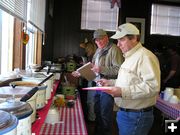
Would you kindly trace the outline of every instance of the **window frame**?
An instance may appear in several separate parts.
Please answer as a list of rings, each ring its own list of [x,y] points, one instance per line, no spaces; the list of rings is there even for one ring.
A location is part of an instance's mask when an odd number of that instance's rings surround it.
[[[25,67],[25,46],[23,46],[22,39],[21,35],[22,36],[21,32],[22,34],[22,30],[24,26],[23,22],[22,22],[16,18],[15,17],[14,30],[14,44],[13,49],[14,47],[13,56],[13,69],[16,68],[24,69]]]
[[[13,49],[14,47],[13,56],[13,69],[15,68],[26,69],[26,45],[23,45],[22,39],[21,35],[23,27],[24,27],[24,23],[21,21],[17,19],[15,19],[14,28],[14,42]],[[42,47],[42,39],[43,35],[41,31],[39,30],[38,29],[36,33],[34,33],[35,35],[36,40],[35,41],[35,51],[36,49],[34,56],[34,61],[33,59],[34,64],[42,65],[41,64]]]
[[[150,20],[150,32],[149,30],[150,35],[157,35],[168,36],[172,36],[177,37],[175,36],[180,36],[180,32],[180,27],[176,27],[179,28],[179,34],[178,32],[179,35],[174,35],[176,34],[171,33],[167,32],[169,33],[163,33],[162,31],[160,32],[161,31],[152,32],[152,20],[153,22],[152,18],[152,14],[153,10],[152,12],[152,6],[155,5],[167,6],[174,7],[179,7],[180,10],[180,4],[177,4],[177,5],[173,3],[172,4],[170,3],[164,3],[158,2],[156,3],[152,3],[151,5]],[[180,23],[180,18],[179,21]],[[168,26],[170,27],[169,24]]]
[[[13,35],[11,40],[12,40],[12,49],[11,55],[12,55],[10,63],[8,66],[7,72],[13,71],[16,68],[22,69],[26,69],[26,48],[27,46],[23,44],[22,32],[25,26],[26,29],[27,25],[26,23],[27,21],[27,0],[24,1],[22,0],[25,4],[20,6],[19,8],[23,8],[23,18],[19,17],[18,14],[16,16],[16,9],[13,13],[13,9],[12,12],[8,12],[6,11],[10,11],[8,7],[6,8],[2,6],[4,5],[0,5],[2,12],[6,12],[8,13],[8,14],[13,16],[13,32],[12,36]],[[40,29],[39,30],[38,28],[36,33],[34,33],[35,40],[33,41],[35,45],[35,52],[33,58],[33,64],[37,64],[41,65],[42,46],[42,40],[43,34]],[[15,5],[22,4],[17,2],[13,3]],[[42,0],[45,4],[46,2],[47,1]],[[0,60],[0,65],[3,64]],[[0,74],[2,74],[1,71],[1,67],[0,70]],[[43,12],[44,14],[45,16],[45,12]],[[10,1],[9,1],[7,2],[12,2]],[[2,2],[1,4],[3,4]],[[39,5],[41,5],[40,3]],[[8,57],[7,59],[9,59]],[[22,6],[24,7],[21,7]],[[2,32],[2,29],[1,30]],[[2,42],[2,39],[1,40]]]
[[[119,21],[119,11],[120,11],[119,7],[115,4],[114,8],[111,8],[111,4],[110,1],[96,1],[95,0],[93,5],[98,5],[99,7],[99,8],[95,8],[92,12],[98,10],[95,14],[94,12],[94,16],[93,18],[92,15],[93,13],[89,13],[89,10],[92,10],[92,8],[88,8],[88,4],[91,2],[93,2],[93,0],[82,0],[81,18],[81,24],[80,29],[83,30],[95,30],[99,28],[101,28],[105,30],[114,32],[117,29]],[[106,12],[105,13],[102,11],[106,10],[104,9],[107,5],[107,3],[106,2],[110,3],[109,4],[109,10]],[[95,22],[94,26],[91,24],[88,25],[88,21]],[[112,12],[109,15],[111,17],[111,21],[109,21],[108,17],[107,17],[109,12]],[[104,16],[104,19],[102,14],[107,15],[105,18]],[[109,22],[111,22],[112,24],[110,27]],[[114,24],[112,22],[114,21],[112,20],[116,20]],[[102,8],[101,9],[102,5],[104,5],[104,8]],[[98,15],[99,10],[101,12]],[[105,24],[108,22],[108,25]],[[91,6],[89,7],[93,7],[95,6]],[[115,17],[117,19],[114,19]],[[104,20],[104,22],[101,21]],[[93,20],[96,19],[98,20]],[[82,21],[85,20],[84,22]],[[114,9],[114,13],[113,11]],[[116,10],[116,14],[115,12]],[[91,17],[88,17],[89,16]]]

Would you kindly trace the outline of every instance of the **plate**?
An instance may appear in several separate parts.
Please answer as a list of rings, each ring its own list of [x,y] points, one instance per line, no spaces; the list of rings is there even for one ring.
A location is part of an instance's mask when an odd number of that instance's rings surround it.
[[[85,87],[87,88],[82,88],[82,90],[96,90],[100,91],[109,90],[112,88],[110,87]]]

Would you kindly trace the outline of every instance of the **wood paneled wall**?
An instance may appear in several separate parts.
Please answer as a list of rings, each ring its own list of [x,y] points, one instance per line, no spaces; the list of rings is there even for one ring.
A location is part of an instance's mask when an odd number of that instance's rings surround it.
[[[93,31],[81,31],[80,29],[81,11],[81,6],[82,0],[70,0],[72,1],[64,0],[54,0],[54,11],[53,18],[49,16],[48,12],[48,8],[47,6],[46,23],[46,28],[45,45],[43,46],[43,50],[42,59],[45,60],[52,60],[62,56],[66,56],[71,54],[82,55],[84,50],[80,48],[79,45],[84,39],[86,37],[87,37],[91,38],[92,34]],[[145,46],[151,49],[155,47],[160,43],[158,42],[162,42],[162,44],[175,44],[180,41],[179,37],[172,37],[174,38],[168,37],[169,38],[162,36],[151,36],[149,33],[150,29],[150,25],[151,3],[153,2],[157,2],[157,0],[121,0],[122,2],[122,7],[120,10],[119,22],[120,24],[125,22],[125,17],[130,17],[145,18],[146,22],[145,23]]]

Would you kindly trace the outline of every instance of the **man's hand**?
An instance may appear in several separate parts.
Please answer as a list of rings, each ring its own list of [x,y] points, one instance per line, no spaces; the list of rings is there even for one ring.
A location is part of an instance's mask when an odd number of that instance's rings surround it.
[[[70,74],[72,74],[72,76],[76,77],[80,77],[81,75],[78,71],[74,71]]]
[[[110,81],[106,79],[100,79],[95,82],[101,86],[110,86]]]
[[[111,95],[113,97],[121,97],[122,93],[121,88],[119,87],[110,87],[106,90],[103,90],[103,92],[104,92]]]
[[[92,65],[94,66],[90,69],[96,73],[100,73],[101,71],[100,67],[96,65]]]

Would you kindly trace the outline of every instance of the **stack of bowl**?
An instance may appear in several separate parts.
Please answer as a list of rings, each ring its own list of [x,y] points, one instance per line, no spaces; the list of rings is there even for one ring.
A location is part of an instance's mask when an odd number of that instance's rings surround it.
[[[178,90],[174,90],[176,89],[170,87],[166,87],[164,91],[164,100],[169,102],[173,104],[178,104],[179,103],[179,99],[177,95],[176,95],[178,92]],[[175,93],[176,93],[176,94],[175,95]]]

